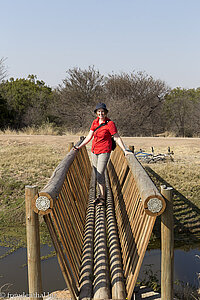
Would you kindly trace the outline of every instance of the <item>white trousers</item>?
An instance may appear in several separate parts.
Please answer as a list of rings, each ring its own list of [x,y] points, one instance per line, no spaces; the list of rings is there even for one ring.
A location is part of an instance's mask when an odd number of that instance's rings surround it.
[[[108,161],[110,157],[110,153],[106,153],[96,154],[92,153],[92,160],[93,166],[95,173],[97,181],[97,183],[101,185],[105,185],[105,171]]]

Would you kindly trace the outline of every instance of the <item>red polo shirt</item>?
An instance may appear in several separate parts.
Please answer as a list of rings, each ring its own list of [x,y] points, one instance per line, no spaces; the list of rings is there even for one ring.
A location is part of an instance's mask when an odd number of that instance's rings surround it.
[[[105,121],[109,121],[107,124],[97,129],[94,133],[94,137],[92,143],[92,147],[91,151],[96,154],[105,153],[110,153],[112,149],[112,145],[111,136],[117,133],[117,129],[114,122],[112,121],[108,118],[106,118]],[[99,118],[98,118],[94,120],[91,126],[90,130],[94,131],[100,124],[99,123]]]

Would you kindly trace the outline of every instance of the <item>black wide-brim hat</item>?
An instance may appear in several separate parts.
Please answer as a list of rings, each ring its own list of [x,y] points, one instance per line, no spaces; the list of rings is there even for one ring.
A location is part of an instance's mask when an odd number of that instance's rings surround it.
[[[94,109],[95,114],[98,109],[104,109],[107,113],[108,111],[107,107],[106,109],[106,104],[102,103],[98,103],[96,106],[95,111]]]

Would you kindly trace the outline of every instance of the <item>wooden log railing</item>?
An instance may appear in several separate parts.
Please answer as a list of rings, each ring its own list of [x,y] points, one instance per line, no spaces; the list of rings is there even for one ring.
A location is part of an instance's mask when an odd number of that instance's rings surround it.
[[[38,214],[43,215],[52,239],[63,275],[73,300],[100,299],[126,299],[131,300],[138,275],[153,228],[157,216],[163,213],[165,209],[165,201],[140,164],[132,153],[126,157],[118,146],[112,154],[106,171],[106,186],[107,196],[106,207],[95,206],[94,201],[96,194],[96,183],[86,148],[82,147],[79,152],[71,150],[55,170],[48,184],[32,199],[32,208]]]
[[[141,165],[132,153],[126,157],[124,155],[121,149],[118,147],[112,154],[108,166],[108,171],[112,190],[114,198],[116,216],[121,247],[124,273],[128,298],[131,299],[139,272],[154,225],[157,216],[163,213],[165,209],[165,201]]]
[[[80,277],[80,269],[81,265],[84,231],[90,181],[91,173],[91,164],[85,147],[82,147],[79,152],[71,150],[55,170],[50,180],[43,190],[39,192],[37,196],[33,198],[32,205],[34,211],[39,214],[43,215],[52,239],[58,258],[59,263],[64,277],[73,299],[77,299],[78,295],[78,289],[77,289]]]

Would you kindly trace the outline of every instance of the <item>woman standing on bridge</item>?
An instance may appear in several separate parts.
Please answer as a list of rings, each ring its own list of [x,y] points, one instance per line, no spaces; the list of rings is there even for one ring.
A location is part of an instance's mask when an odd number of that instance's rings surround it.
[[[116,124],[108,118],[107,115],[108,111],[104,103],[98,103],[94,111],[96,113],[97,117],[93,122],[90,129],[89,133],[80,145],[76,147],[74,145],[74,150],[78,150],[82,147],[86,145],[94,137],[92,144],[92,161],[96,176],[100,194],[98,198],[94,202],[100,205],[105,205],[105,171],[112,149],[112,141],[111,137],[113,137],[116,142],[124,152],[125,155],[129,154],[130,152],[125,146],[122,140],[117,132]]]

